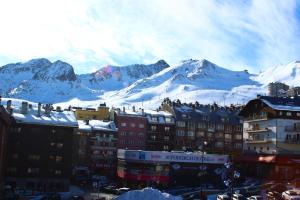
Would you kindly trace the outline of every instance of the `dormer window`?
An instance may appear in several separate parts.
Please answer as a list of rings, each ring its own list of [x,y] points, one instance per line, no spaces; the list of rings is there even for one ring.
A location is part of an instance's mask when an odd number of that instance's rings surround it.
[[[155,122],[159,121],[158,120],[157,117],[152,117],[151,120]]]
[[[286,112],[286,116],[292,116],[292,113],[290,112]]]

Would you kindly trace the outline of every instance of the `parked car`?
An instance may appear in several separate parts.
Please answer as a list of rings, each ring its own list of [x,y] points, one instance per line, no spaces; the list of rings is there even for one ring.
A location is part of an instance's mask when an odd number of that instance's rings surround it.
[[[237,194],[233,194],[232,199],[235,200],[246,200],[246,196],[245,198],[244,195],[240,194],[235,193]]]
[[[266,190],[268,191],[267,194],[267,200],[278,200],[282,199],[282,192],[286,191],[287,189],[287,187],[283,184],[276,184],[269,187],[271,188]]]
[[[110,186],[103,187],[102,191],[107,193],[116,194],[118,193],[118,189],[116,185],[108,185]]]
[[[217,200],[229,200],[230,199],[228,195],[226,194],[221,194],[223,195],[218,195],[217,198]]]
[[[123,187],[116,190],[118,191],[117,194],[122,194],[129,191],[130,189],[131,188]]]
[[[288,190],[282,193],[282,199],[285,200],[300,200],[300,190]]]
[[[248,200],[263,200],[262,196],[258,195],[254,195],[256,196],[251,196],[246,199]]]

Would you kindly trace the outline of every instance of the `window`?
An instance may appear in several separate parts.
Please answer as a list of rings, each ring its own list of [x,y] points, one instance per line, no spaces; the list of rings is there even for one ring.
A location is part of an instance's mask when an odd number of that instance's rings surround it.
[[[60,162],[64,159],[63,158],[62,156],[56,156],[55,162],[56,160],[56,162]]]
[[[14,153],[13,155],[12,153],[12,158],[14,159],[18,159],[18,154]]]
[[[240,134],[236,134],[235,137],[235,139],[240,140],[242,139],[242,135]]]
[[[62,173],[62,171],[60,170],[55,170],[54,174],[57,175],[61,175]]]
[[[279,116],[282,116],[283,115],[282,111],[279,111]]]
[[[235,143],[234,146],[235,149],[242,149],[242,143]]]
[[[51,131],[52,133],[56,133],[56,130],[52,129]]]
[[[195,132],[193,131],[188,131],[187,133],[188,137],[194,137],[195,136]]]
[[[50,146],[54,147],[52,146],[55,146],[55,142],[52,142],[51,141]]]
[[[158,122],[158,118],[156,117],[151,117],[151,121],[156,122]]]
[[[145,134],[141,132],[137,134],[139,135],[137,136],[143,137],[144,135]]]
[[[7,172],[11,173],[15,173],[17,170],[17,168],[15,167],[8,167],[7,170]]]
[[[204,137],[205,135],[206,134],[202,131],[198,131],[197,134],[198,137]]]
[[[206,124],[202,122],[198,123],[198,128],[203,129],[207,128],[206,127]]]
[[[232,138],[231,134],[225,134],[225,139],[231,139]]]
[[[298,111],[296,114],[297,117],[300,117],[300,113]]]
[[[185,122],[183,121],[177,121],[177,126],[180,127],[185,127]]]
[[[165,132],[169,132],[170,131],[170,127],[165,127]]]
[[[169,148],[169,146],[165,145],[163,147],[164,150],[168,150]]]
[[[169,136],[164,136],[164,140],[167,141],[169,141]]]
[[[223,142],[216,142],[215,145],[217,147],[223,147],[224,146]]]
[[[144,128],[144,124],[139,124],[139,128]]]
[[[28,174],[38,174],[39,172],[39,168],[28,168],[27,171]]]
[[[156,140],[156,136],[155,135],[151,135],[151,139],[154,140]]]
[[[168,122],[172,122],[172,118],[169,117],[165,117],[165,121]]]
[[[288,116],[292,116],[292,113],[290,112],[286,112],[287,117]]]
[[[217,130],[224,130],[224,124],[217,124]]]
[[[155,126],[151,126],[151,131],[156,131],[157,129],[157,127]]]
[[[176,133],[177,136],[185,136],[185,131],[183,130],[177,130]]]
[[[55,156],[51,155],[49,157],[50,160],[54,160],[55,158]]]
[[[36,161],[40,160],[40,155],[29,155],[28,158],[28,160],[36,160]]]
[[[136,126],[135,123],[131,123],[131,127],[135,128],[134,127]]]
[[[62,148],[63,147],[63,143],[57,143],[57,148]]]
[[[127,124],[124,122],[122,122],[121,125],[122,127],[126,127]]]

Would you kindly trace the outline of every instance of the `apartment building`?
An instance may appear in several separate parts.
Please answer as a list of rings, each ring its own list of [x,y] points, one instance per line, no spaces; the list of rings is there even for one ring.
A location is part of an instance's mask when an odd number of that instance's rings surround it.
[[[9,136],[7,141],[6,174],[6,184],[23,189],[46,191],[68,191],[72,170],[72,148],[74,131],[78,126],[74,113],[71,111],[63,111],[59,108],[55,110],[50,104],[43,105],[39,103],[39,105],[22,102],[20,106],[18,102],[13,102],[8,100],[6,110],[10,110],[13,121],[10,127]]]
[[[292,98],[282,97],[258,96],[256,99],[250,100],[239,114],[244,118],[244,128],[243,132],[244,144],[245,161],[253,162],[254,165],[260,163],[259,167],[253,167],[254,171],[253,174],[260,175],[268,175],[272,177],[280,176],[277,178],[289,178],[300,177],[300,170],[298,162],[300,158],[300,97],[294,97]]]

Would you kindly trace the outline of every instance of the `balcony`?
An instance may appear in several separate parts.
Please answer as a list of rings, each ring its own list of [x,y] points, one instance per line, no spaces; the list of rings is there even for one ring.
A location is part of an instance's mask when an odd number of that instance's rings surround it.
[[[288,132],[299,132],[300,134],[300,127],[298,126],[285,126],[285,131]]]
[[[267,137],[265,138],[261,138],[257,139],[259,138],[252,139],[254,138],[250,139],[246,139],[245,143],[252,144],[267,143],[272,143],[273,142],[273,138],[269,138]]]
[[[249,133],[254,133],[263,132],[267,132],[271,129],[267,128],[253,127],[251,128],[246,128],[245,131]]]
[[[261,116],[256,116],[244,118],[244,122],[250,122],[261,121],[268,120],[267,116],[263,115]]]
[[[300,140],[298,138],[298,140],[295,138],[288,138],[290,139],[285,139],[285,143],[292,144],[300,144]]]

